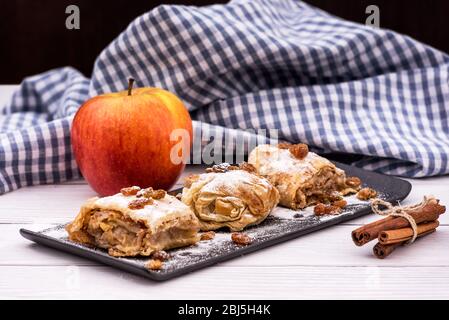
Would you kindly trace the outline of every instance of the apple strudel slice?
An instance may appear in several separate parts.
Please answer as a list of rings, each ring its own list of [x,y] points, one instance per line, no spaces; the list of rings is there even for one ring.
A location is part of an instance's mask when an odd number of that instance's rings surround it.
[[[138,187],[123,188],[120,193],[108,197],[100,198],[96,197],[88,200],[82,207],[74,221],[66,226],[70,240],[81,243],[107,249],[110,256],[148,256],[156,251],[191,245],[199,241],[199,225],[198,220],[190,208],[174,197],[166,194],[164,190],[142,189]]]
[[[247,164],[243,164],[238,167],[229,165],[225,163],[208,169],[207,173],[191,176],[187,179],[182,195],[182,201],[192,209],[200,221],[200,228],[204,231],[213,230],[226,227],[233,231],[239,231],[250,225],[256,225],[263,221],[277,204],[279,200],[279,195],[277,190],[264,178],[259,176],[254,172],[254,168]]]
[[[337,167],[327,159],[309,151],[307,145],[303,144],[292,145],[290,144],[279,144],[278,146],[268,145],[261,145],[257,147],[250,153],[248,162],[255,167],[259,174],[265,177],[276,187],[280,194],[280,205],[294,209],[301,209],[317,203],[330,202],[334,201],[344,195],[357,192],[361,183],[359,179],[355,177],[351,178],[346,178],[345,172]]]

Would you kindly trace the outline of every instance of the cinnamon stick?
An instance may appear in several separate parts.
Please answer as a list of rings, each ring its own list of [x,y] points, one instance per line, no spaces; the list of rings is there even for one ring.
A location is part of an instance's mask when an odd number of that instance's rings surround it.
[[[404,242],[400,242],[386,245],[382,244],[379,242],[374,246],[373,251],[374,255],[379,259],[383,259],[390,255],[395,249],[401,246],[407,242],[405,240]],[[430,234],[436,231],[436,229],[435,229],[428,231],[418,236],[420,238]]]
[[[404,242],[409,241],[413,236],[413,230],[410,226],[409,228],[404,228],[393,230],[389,230],[380,232],[378,239],[380,244],[385,245]],[[439,226],[439,221],[437,220],[432,222],[426,223],[418,224],[417,228],[418,238],[422,234],[435,229]]]
[[[383,259],[390,255],[396,248],[402,245],[402,243],[398,243],[387,245],[382,245],[382,244],[378,242],[373,248],[373,252],[376,257],[380,259]]]
[[[352,232],[352,239],[357,246],[361,246],[377,238],[381,231],[400,229],[405,228],[409,226],[409,222],[405,219],[401,217],[396,217],[390,216],[378,221],[368,224],[357,229]],[[434,221],[438,219],[439,215],[444,213],[446,209],[445,206],[440,205],[438,199],[430,198],[426,204],[423,207],[412,209],[406,212],[414,218],[417,224]]]

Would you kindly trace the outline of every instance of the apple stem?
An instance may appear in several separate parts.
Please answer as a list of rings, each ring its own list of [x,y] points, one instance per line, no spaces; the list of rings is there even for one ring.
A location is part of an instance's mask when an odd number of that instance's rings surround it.
[[[131,96],[132,95],[132,91],[133,85],[135,80],[133,78],[129,78],[128,83],[128,96]]]

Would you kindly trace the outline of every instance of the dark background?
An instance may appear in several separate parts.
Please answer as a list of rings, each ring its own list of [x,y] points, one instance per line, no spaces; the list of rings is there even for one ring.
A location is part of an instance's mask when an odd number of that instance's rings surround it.
[[[19,83],[23,77],[42,72],[55,67],[70,65],[80,70],[88,76],[91,72],[95,58],[134,18],[162,3],[201,5],[228,2],[223,0],[183,0],[178,1],[168,0],[164,1],[144,0],[0,0],[0,84],[10,84]],[[373,0],[369,1],[351,0],[307,0],[305,1],[346,19],[364,23],[367,16],[364,11],[369,4],[379,5],[381,27],[404,33],[449,53],[449,0]],[[65,9],[70,4],[78,5],[81,12],[81,30],[66,30],[65,25],[66,16]]]

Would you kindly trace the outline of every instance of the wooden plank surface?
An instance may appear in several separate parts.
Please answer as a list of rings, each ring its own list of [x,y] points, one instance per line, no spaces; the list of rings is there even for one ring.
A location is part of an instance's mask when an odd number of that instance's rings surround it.
[[[412,247],[400,248],[386,260],[375,259],[372,254],[372,248],[375,243],[374,241],[362,247],[356,247],[353,243],[350,236],[353,226],[337,225],[275,246],[264,249],[220,264],[223,266],[343,266],[347,267],[354,266],[376,266],[383,267],[418,266],[432,266],[449,267],[449,255],[441,255],[437,253],[447,251],[449,240],[449,227],[445,226],[439,228],[437,232],[416,242]],[[24,238],[18,232],[21,227],[30,228],[30,225],[5,224],[0,226],[0,248],[2,255],[0,262],[0,266],[8,266],[12,265],[29,266],[88,265],[102,265],[90,260],[63,253],[53,249],[43,247]],[[32,225],[33,230],[42,230],[50,225]]]
[[[161,283],[153,282],[91,261],[37,245],[21,237],[17,231],[22,227],[38,230],[52,224],[67,222],[74,217],[83,201],[95,194],[82,179],[57,185],[48,185],[25,188],[0,196],[0,293],[0,298],[6,299],[27,298],[47,298],[68,299],[81,298],[105,299],[112,298],[135,299],[201,299],[297,299],[328,298],[347,299],[356,298],[393,299],[401,298],[449,299],[449,258],[447,247],[449,240],[449,214],[442,215],[441,221],[443,225],[436,233],[416,242],[412,247],[399,249],[386,260],[375,259],[371,253],[373,243],[361,248],[355,246],[350,239],[350,232],[358,226],[378,218],[372,215],[364,217],[333,227],[169,281]],[[403,204],[420,201],[425,194],[432,194],[441,199],[444,204],[449,204],[449,177],[408,180],[413,184],[412,193]],[[0,86],[0,106],[9,97],[15,86]],[[203,170],[197,167],[189,167],[184,175]]]
[[[449,281],[449,269],[445,267],[373,267],[275,266],[266,267],[218,266],[165,282],[152,282],[130,274],[121,272],[108,267],[86,266],[0,266],[0,271],[4,276],[0,277],[0,298],[7,298],[106,299],[110,298],[125,299],[355,299],[411,299],[415,298],[428,299],[449,299],[448,285]]]
[[[47,226],[42,224],[65,222],[71,219],[83,201],[94,194],[82,181],[57,186],[51,185],[25,188],[0,197],[0,249],[3,253],[0,258],[0,297],[15,298],[96,298],[100,294],[102,298],[134,298],[138,299],[165,298],[262,298],[388,298],[449,298],[449,255],[445,254],[449,237],[449,226],[446,214],[443,225],[435,234],[418,241],[411,248],[401,248],[386,260],[375,259],[371,253],[373,243],[361,248],[354,246],[350,238],[350,231],[362,223],[378,218],[374,216],[366,217],[324,230],[178,278],[164,283],[156,283],[80,258],[37,245],[21,237],[18,232],[21,226],[38,230]],[[437,178],[433,185],[429,181],[413,180],[413,193],[405,203],[418,200],[423,194],[433,193],[445,203],[449,203],[449,178]]]

